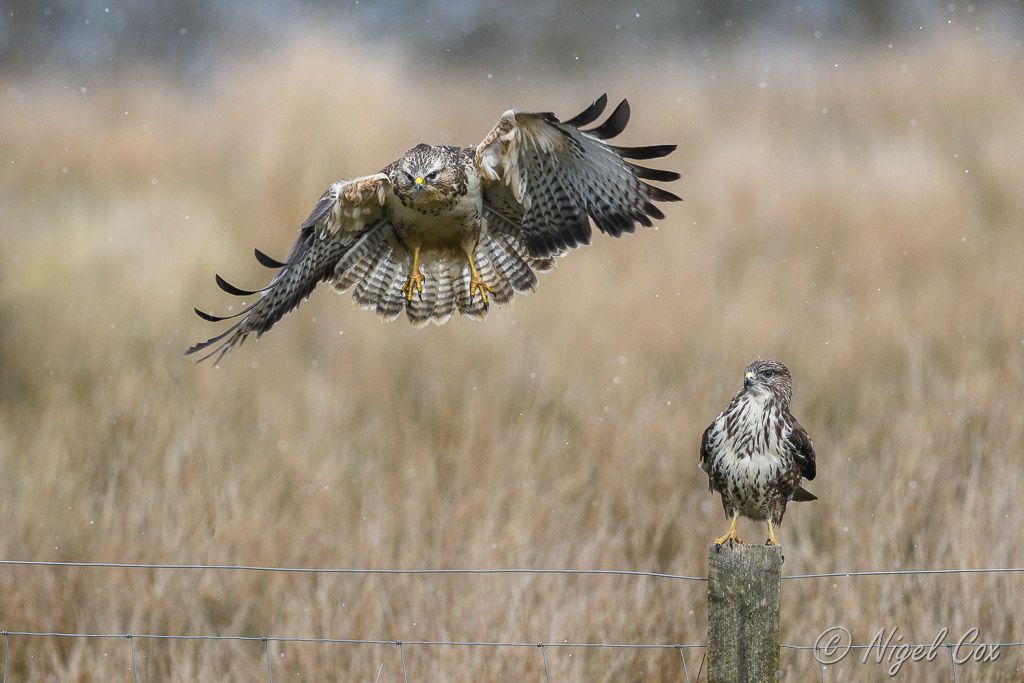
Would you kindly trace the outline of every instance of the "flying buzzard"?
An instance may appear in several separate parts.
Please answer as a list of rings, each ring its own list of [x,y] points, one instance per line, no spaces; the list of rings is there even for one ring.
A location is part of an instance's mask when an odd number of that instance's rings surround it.
[[[278,272],[265,288],[253,291],[239,289],[217,275],[216,282],[228,294],[261,298],[233,316],[214,316],[196,309],[197,315],[211,322],[240,318],[228,331],[190,348],[188,354],[214,347],[202,360],[216,354],[217,361],[254,331],[258,338],[326,280],[340,293],[353,287],[353,304],[375,311],[385,321],[394,320],[403,310],[414,325],[444,324],[455,311],[480,321],[487,316],[490,301],[507,305],[517,293],[530,293],[537,287],[536,273],[552,270],[555,257],[591,241],[591,219],[601,232],[617,237],[665,217],[653,202],[679,201],[679,196],[643,181],[667,182],[680,178],[677,172],[647,168],[631,161],[661,158],[673,152],[675,145],[617,147],[604,142],[622,132],[630,117],[629,105],[624,99],[604,122],[586,130],[604,112],[608,100],[604,94],[587,109],[565,122],[551,114],[507,110],[478,146],[465,148],[419,144],[374,175],[338,181],[328,188],[300,228],[298,238],[283,262],[255,250],[256,260]]]
[[[731,524],[726,534],[713,542],[718,546],[728,541],[741,542],[736,530],[738,515],[767,522],[769,536],[766,545],[777,545],[773,527],[781,524],[787,505],[790,501],[811,501],[817,498],[800,486],[802,479],[813,480],[816,473],[815,454],[811,438],[789,410],[792,393],[792,377],[784,364],[771,360],[756,360],[747,366],[742,387],[704,433],[700,449],[699,466],[709,477],[709,490],[720,492],[726,516],[731,518]]]

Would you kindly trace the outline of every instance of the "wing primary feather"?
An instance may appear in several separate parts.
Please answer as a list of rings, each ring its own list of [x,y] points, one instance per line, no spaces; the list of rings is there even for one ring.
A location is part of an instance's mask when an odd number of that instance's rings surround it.
[[[239,317],[251,311],[256,304],[255,303],[234,314],[223,316],[218,316],[206,313],[196,308],[193,309],[197,315],[204,320],[215,323]]]
[[[208,348],[215,344],[234,332],[244,321],[240,321],[222,333],[203,342],[197,343],[185,351],[185,355],[190,355]],[[210,353],[198,359],[197,364],[202,362],[215,354],[221,350],[221,358],[230,346],[230,340],[221,346],[216,348]]]
[[[628,123],[630,116],[630,108],[627,100],[623,99],[606,121],[597,127],[584,132],[599,139],[603,140],[615,137],[622,132]]]
[[[631,159],[644,160],[663,157],[667,156],[677,149],[677,145],[671,144],[659,145],[635,147],[610,146],[610,148],[624,158]]]
[[[258,249],[254,249],[254,254],[257,261],[264,266],[271,269],[278,269],[286,267],[293,264],[295,262],[283,262],[269,256],[257,248]]]
[[[318,224],[329,216],[338,198],[337,183],[326,190],[322,195],[315,206],[306,219],[300,226],[300,230],[315,228]]]
[[[607,105],[607,93],[603,94],[586,109],[572,118],[562,123],[577,128],[591,124],[602,114]]]
[[[194,310],[197,315],[204,320],[215,323],[223,320],[227,318],[223,316],[217,316],[210,314],[206,313],[195,307],[194,306]]]
[[[668,182],[680,179],[680,174],[674,171],[648,168],[626,162],[638,178],[662,182]]]
[[[263,288],[255,290],[245,290],[237,287],[229,283],[216,273],[215,278],[218,287],[227,293],[236,296],[251,296],[266,291],[267,288]]]
[[[682,201],[682,198],[666,190],[657,187],[642,183],[648,198],[654,201],[663,202]]]
[[[658,220],[663,220],[665,217],[664,213],[656,206],[652,203],[648,202],[644,205],[643,209],[646,214],[645,218],[649,217]],[[649,220],[644,224],[648,227],[650,227],[650,222]]]

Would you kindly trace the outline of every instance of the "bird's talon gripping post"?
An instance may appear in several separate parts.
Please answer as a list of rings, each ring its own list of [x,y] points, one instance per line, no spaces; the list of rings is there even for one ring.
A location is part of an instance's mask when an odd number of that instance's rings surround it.
[[[727,540],[730,545],[730,550],[733,546],[733,543],[743,543],[736,531],[736,527],[738,519],[738,513],[734,513],[731,524],[726,534],[719,538],[714,540],[713,544],[721,547]]]
[[[769,537],[765,544],[767,546],[774,546],[779,545],[774,534],[773,525],[770,519],[766,524],[768,525]]]

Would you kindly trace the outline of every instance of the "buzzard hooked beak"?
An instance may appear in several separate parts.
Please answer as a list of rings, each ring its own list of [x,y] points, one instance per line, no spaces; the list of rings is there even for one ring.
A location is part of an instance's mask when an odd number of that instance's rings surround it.
[[[415,178],[414,182],[417,192],[422,191],[424,184],[424,178],[421,176]]]
[[[747,372],[744,377],[744,387],[749,387],[756,383],[754,372]]]

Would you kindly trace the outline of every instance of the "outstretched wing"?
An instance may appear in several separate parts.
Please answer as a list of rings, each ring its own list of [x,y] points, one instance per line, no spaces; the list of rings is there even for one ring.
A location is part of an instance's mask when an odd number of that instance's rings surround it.
[[[588,108],[572,119],[562,122],[552,113],[506,111],[492,130],[475,149],[474,164],[482,175],[485,204],[501,205],[509,192],[521,207],[522,232],[531,257],[541,258],[591,243],[590,218],[602,232],[616,237],[634,232],[637,224],[651,227],[651,220],[665,217],[653,202],[681,200],[675,194],[648,184],[644,180],[664,182],[679,179],[679,173],[641,166],[629,160],[645,160],[668,156],[676,145],[621,147],[604,142],[622,132],[628,122],[630,113],[628,102],[623,100],[604,123],[586,130],[581,129],[599,119],[607,104],[607,96],[603,95]]]
[[[258,300],[238,313],[228,316],[215,316],[196,309],[197,316],[214,323],[235,318],[241,319],[223,333],[187,349],[187,355],[213,348],[199,362],[217,354],[216,363],[235,346],[242,343],[250,333],[255,332],[258,338],[285,315],[293,310],[323,281],[344,273],[353,254],[360,251],[359,245],[374,233],[389,229],[382,206],[390,186],[388,179],[382,174],[337,181],[327,189],[299,230],[299,235],[284,261],[277,261],[256,249],[256,259],[264,266],[277,269],[277,273],[267,286],[258,290],[245,290],[235,287],[216,274],[217,285],[227,293],[242,297],[260,295]]]

